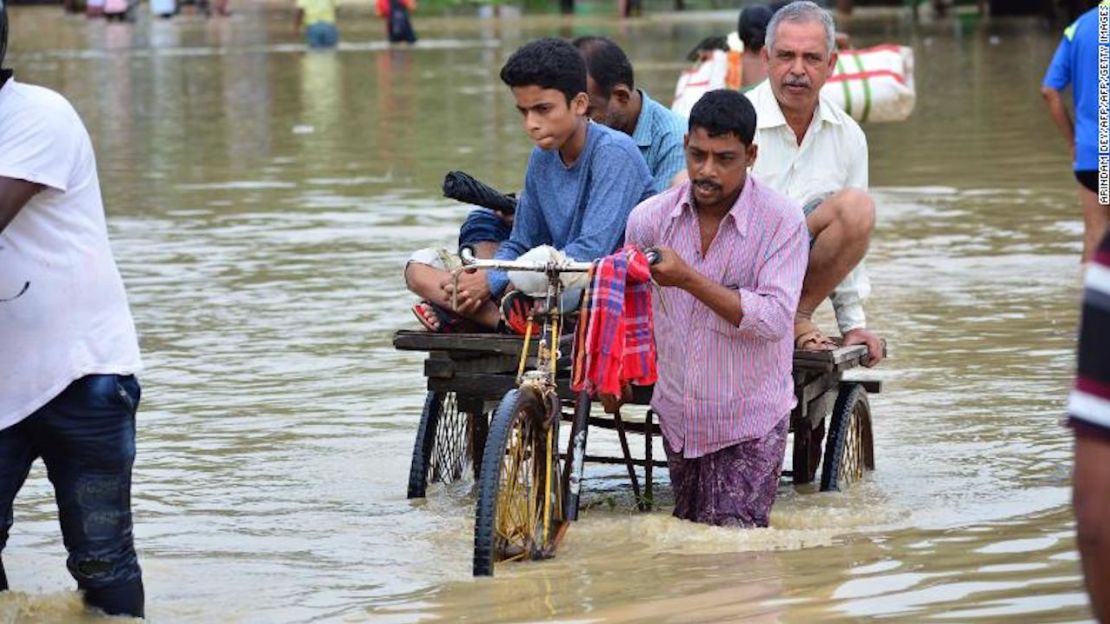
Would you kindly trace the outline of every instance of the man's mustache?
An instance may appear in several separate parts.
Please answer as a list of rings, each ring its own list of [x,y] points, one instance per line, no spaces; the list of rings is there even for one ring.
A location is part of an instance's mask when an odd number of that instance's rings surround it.
[[[721,186],[719,184],[709,180],[703,179],[697,179],[693,181],[694,185],[704,188],[708,190],[720,190]]]
[[[788,77],[783,80],[783,86],[801,87],[808,88],[811,86],[809,80],[806,78],[794,78]]]

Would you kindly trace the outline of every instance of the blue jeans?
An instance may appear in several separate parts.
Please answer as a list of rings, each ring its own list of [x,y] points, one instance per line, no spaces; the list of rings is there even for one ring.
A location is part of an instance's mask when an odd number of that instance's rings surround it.
[[[485,207],[477,207],[469,212],[461,227],[458,241],[459,247],[474,245],[478,243],[487,242],[501,243],[510,238],[512,227],[493,210]],[[572,312],[577,310],[582,303],[583,289],[569,289],[564,292],[560,301],[560,309],[564,312]]]
[[[130,503],[131,473],[135,455],[135,414],[142,390],[134,376],[90,375],[74,381],[62,393],[21,422],[0,431],[0,553],[6,543],[13,520],[13,502],[35,459],[42,457],[55,492],[64,544],[68,553],[67,568],[84,594],[85,603],[114,615],[144,616],[144,594],[140,569],[134,549]],[[0,591],[8,588],[0,560]]]
[[[308,25],[305,32],[308,45],[312,48],[327,48],[334,47],[338,44],[339,35],[336,24],[327,22],[317,22]]]
[[[477,207],[469,213],[460,229],[459,240],[459,247],[484,242],[502,243],[511,236],[511,226],[507,223],[493,210],[482,207]]]

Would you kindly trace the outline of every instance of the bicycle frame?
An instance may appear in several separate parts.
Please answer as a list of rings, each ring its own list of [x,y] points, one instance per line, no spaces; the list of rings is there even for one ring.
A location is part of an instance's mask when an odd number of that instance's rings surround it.
[[[537,349],[536,366],[530,370],[525,370],[530,349],[533,314],[529,314],[517,372],[516,384],[519,388],[532,390],[544,405],[545,421],[541,425],[546,432],[547,456],[552,458],[557,456],[557,422],[561,417],[561,407],[557,390],[557,374],[556,365],[559,358],[559,341],[563,325],[560,304],[564,288],[559,276],[565,272],[591,272],[593,263],[568,260],[560,262],[533,263],[516,260],[487,260],[475,258],[468,247],[459,251],[464,270],[473,269],[504,270],[542,272],[547,278],[546,292],[542,305],[543,326]],[[577,515],[577,501],[581,480],[585,447],[584,424],[586,413],[580,408],[587,407],[589,399],[585,396],[586,406],[576,406],[573,431],[577,430],[581,432],[572,442],[573,463],[568,468],[566,476],[568,488],[566,499],[562,501],[565,520],[575,520]],[[550,489],[545,494],[543,533],[539,538],[545,549],[547,529],[550,525],[548,497]],[[552,461],[548,461],[545,467],[547,484],[551,482]]]
[[[538,345],[536,367],[532,370],[525,370],[530,345],[533,314],[529,315],[516,381],[518,386],[533,385],[545,396],[556,388],[556,365],[559,355],[558,345],[563,323],[559,304],[565,288],[560,279],[561,273],[574,272],[588,272],[594,267],[592,263],[569,260],[543,263],[514,260],[496,260],[476,259],[469,248],[464,248],[459,252],[463,263],[463,271],[477,269],[516,271],[527,271],[544,273],[547,278],[547,288],[542,307],[544,321]]]
[[[590,272],[594,264],[569,260],[561,262],[535,263],[500,260],[479,260],[474,257],[471,248],[462,248],[460,254],[465,269],[485,269],[544,272],[548,279],[547,292],[544,301],[546,319],[538,350],[537,365],[533,371],[524,371],[530,344],[530,331],[526,332],[516,381],[519,388],[531,387],[546,404],[549,419],[559,418],[561,413],[557,392],[555,365],[558,359],[558,344],[561,327],[560,300],[564,289],[559,277],[563,272]],[[584,392],[579,394],[575,407],[565,477],[567,489],[564,504],[566,521],[577,520],[578,500],[584,468],[587,424],[589,415],[590,399]],[[656,265],[661,259],[661,253],[653,247],[644,251],[650,265]],[[552,423],[545,423],[550,433]]]

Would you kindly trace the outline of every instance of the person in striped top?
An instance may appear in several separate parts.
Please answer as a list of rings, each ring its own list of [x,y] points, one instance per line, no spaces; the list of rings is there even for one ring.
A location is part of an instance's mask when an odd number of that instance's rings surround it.
[[[638,204],[629,219],[625,240],[642,248],[656,247],[662,256],[651,272],[663,289],[653,300],[654,331],[658,352],[658,378],[651,403],[660,419],[676,502],[675,516],[714,525],[767,526],[784,455],[790,412],[795,402],[792,382],[793,322],[808,258],[808,235],[800,205],[746,174],[758,151],[753,144],[757,113],[748,99],[734,90],[709,91],[692,109],[685,144],[688,182]]]
[[[1073,502],[1077,523],[1077,540],[1087,587],[1096,617],[1100,622],[1110,620],[1110,229],[1092,255],[1086,275],[1081,326],[1079,336],[1077,380],[1069,398],[1067,409],[1070,424],[1075,434],[1075,461],[1073,481]]]

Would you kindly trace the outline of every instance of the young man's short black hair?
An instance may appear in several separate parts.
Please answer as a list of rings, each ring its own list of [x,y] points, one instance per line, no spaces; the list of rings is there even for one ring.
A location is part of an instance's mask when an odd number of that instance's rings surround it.
[[[564,94],[568,103],[580,93],[585,93],[587,89],[587,70],[585,62],[578,50],[566,40],[554,38],[543,38],[526,44],[513,53],[500,71],[500,79],[510,87],[536,86],[545,89],[556,89]]]
[[[692,108],[689,119],[688,131],[692,134],[695,128],[703,128],[711,138],[732,133],[737,136],[745,146],[751,146],[756,128],[756,112],[752,104],[745,95],[731,89],[718,89],[706,93]]]
[[[630,89],[634,89],[634,75],[632,65],[623,50],[614,42],[608,38],[596,36],[585,36],[574,39],[573,44],[581,53],[585,59],[589,75],[606,97],[610,96],[614,88],[619,84],[624,84]]]

